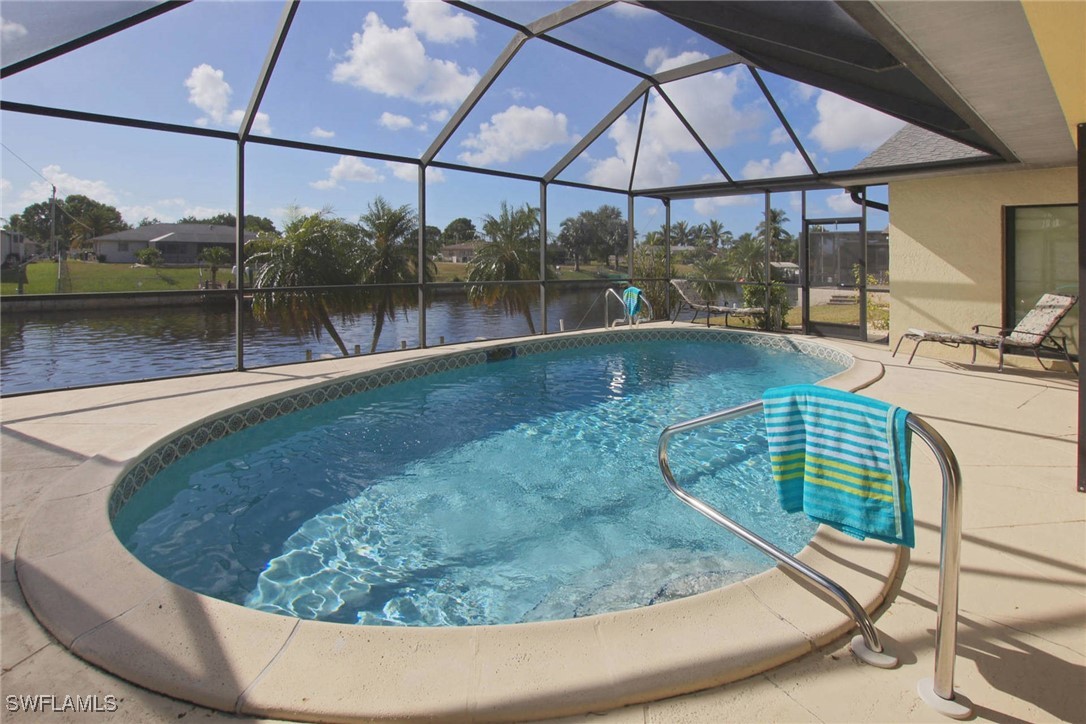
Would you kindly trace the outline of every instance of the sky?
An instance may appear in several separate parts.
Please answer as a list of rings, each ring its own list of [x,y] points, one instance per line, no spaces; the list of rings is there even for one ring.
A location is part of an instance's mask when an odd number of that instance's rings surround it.
[[[254,124],[256,135],[419,158],[513,36],[508,28],[434,0],[307,2],[301,4]],[[4,80],[0,92],[5,100],[231,131],[238,129],[283,6],[277,0],[200,0]],[[1,118],[0,191],[4,218],[48,197],[53,184],[61,197],[78,192],[117,207],[130,224],[235,211],[236,142],[6,113]],[[535,175],[546,173],[639,83],[639,78],[538,39],[528,40],[435,158],[440,161]],[[270,218],[280,226],[290,212],[325,209],[355,219],[378,194],[394,204],[418,205],[417,168],[413,165],[252,144],[246,146],[246,212]],[[745,66],[737,66],[663,85],[664,91],[732,176],[741,180],[807,173],[807,166]],[[646,103],[637,102],[557,177],[565,180],[626,189],[636,155],[635,189],[725,180],[662,97],[653,90]],[[619,2],[557,29],[554,37],[642,71],[655,73],[724,54],[728,50],[650,11]],[[762,76],[812,159],[821,171],[850,169],[904,124],[834,94],[765,72]],[[501,203],[539,205],[539,184],[430,167],[427,172],[427,223],[440,227],[463,215],[481,225],[484,214],[497,214]],[[762,216],[763,195],[674,202],[671,219],[697,224],[716,218],[736,235],[753,230]],[[0,7],[4,60],[54,27],[64,3],[9,0]],[[548,226],[556,232],[562,219],[607,202],[626,210],[626,196],[549,186]],[[842,191],[808,193],[808,217],[857,216],[860,210]],[[478,0],[477,5],[526,23],[566,3]],[[660,227],[665,213],[658,201],[637,200],[634,223],[639,234]],[[802,215],[799,193],[774,195],[771,206],[784,209],[796,234]],[[872,229],[886,226],[884,213],[868,217]],[[53,18],[43,17],[42,6],[55,9]],[[884,189],[871,194],[885,202]]]

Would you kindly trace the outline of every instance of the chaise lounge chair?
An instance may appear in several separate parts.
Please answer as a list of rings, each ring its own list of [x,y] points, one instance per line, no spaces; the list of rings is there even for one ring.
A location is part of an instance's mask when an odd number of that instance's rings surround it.
[[[725,326],[729,326],[728,321],[731,316],[757,317],[766,315],[763,307],[730,307],[710,304],[695,289],[693,283],[689,280],[674,279],[670,281],[680,295],[680,302],[676,310],[672,323],[676,321],[680,313],[686,308],[695,311],[690,323],[695,321],[699,313],[704,311],[706,315],[706,327],[710,326],[710,314],[724,315]]]
[[[973,325],[973,333],[955,333],[923,330],[911,328],[899,339],[892,356],[896,355],[904,339],[915,339],[916,343],[908,361],[910,365],[920,343],[931,341],[954,347],[966,344],[974,346],[971,363],[975,363],[977,346],[999,351],[998,371],[1003,372],[1004,354],[1006,350],[1028,350],[1033,352],[1038,362],[1044,368],[1038,351],[1043,350],[1062,353],[1073,371],[1077,371],[1067,349],[1065,336],[1052,334],[1053,330],[1078,300],[1075,296],[1052,294],[1044,294],[1036,304],[1013,329],[1004,329],[990,325]],[[980,328],[989,328],[998,330],[996,334],[979,334]]]

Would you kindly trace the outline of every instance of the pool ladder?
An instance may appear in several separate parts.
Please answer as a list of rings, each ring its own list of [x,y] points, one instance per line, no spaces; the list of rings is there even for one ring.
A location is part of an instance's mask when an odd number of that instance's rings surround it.
[[[634,326],[634,320],[628,312],[624,301],[614,288],[608,288],[605,293],[605,297],[613,296],[619,303],[623,311],[623,319],[628,327]],[[643,294],[639,293],[639,297],[644,304],[648,306],[650,320],[655,318],[654,311],[650,302]],[[608,311],[608,299],[605,298],[604,304],[605,324],[605,328],[611,328],[612,324],[609,320]],[[620,320],[616,318],[614,324],[617,325]]]
[[[961,472],[955,456],[941,435],[922,419],[910,413],[906,419],[907,426],[931,448],[939,464],[943,479],[943,502],[934,677],[920,680],[916,690],[923,701],[940,713],[956,719],[972,717],[972,708],[961,699],[955,699],[953,685],[957,627],[961,534]],[[830,579],[731,519],[709,504],[686,491],[677,484],[668,462],[668,443],[675,434],[734,419],[761,410],[764,403],[756,401],[669,426],[660,435],[658,447],[659,465],[668,488],[684,503],[806,579],[841,603],[859,627],[860,633],[851,640],[851,650],[856,657],[869,664],[883,668],[894,668],[898,662],[896,657],[884,653],[877,631],[868,614],[849,592]]]

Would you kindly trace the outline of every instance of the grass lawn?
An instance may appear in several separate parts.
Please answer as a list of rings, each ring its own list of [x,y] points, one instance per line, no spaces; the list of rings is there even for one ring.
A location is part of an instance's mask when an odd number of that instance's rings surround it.
[[[848,304],[818,305],[812,306],[811,313],[812,319],[817,322],[836,324],[857,324],[859,318],[858,303]],[[797,328],[802,327],[802,308],[797,306],[790,309],[785,318],[786,327]],[[728,322],[729,326],[753,328],[759,328],[759,322],[745,317],[731,317]],[[714,316],[711,321],[715,325],[724,325],[724,316]],[[888,307],[887,306],[886,316],[888,320]]]
[[[199,267],[167,267],[156,269],[145,267],[136,267],[126,264],[106,264],[94,262],[71,261],[67,263],[72,284],[71,292],[104,292],[197,290],[202,279]],[[57,266],[56,262],[35,262],[26,267],[28,283],[24,285],[24,294],[51,294],[56,292]],[[17,294],[17,283],[5,282],[0,287],[0,295],[13,295]],[[230,268],[219,269],[217,280],[222,284],[231,279]],[[204,279],[208,273],[204,270]]]
[[[72,292],[103,292],[196,290],[207,275],[206,268],[201,278],[199,267],[165,267],[157,269],[122,264],[71,261],[67,263],[72,283]],[[28,282],[24,287],[24,295],[56,293],[57,264],[53,262],[38,262],[27,265]],[[437,282],[466,281],[468,264],[437,262]],[[595,270],[575,272],[570,265],[560,269],[558,278],[562,280],[598,280]],[[17,283],[5,282],[0,285],[0,295],[17,295]],[[219,269],[217,280],[221,285],[233,279],[230,268]]]

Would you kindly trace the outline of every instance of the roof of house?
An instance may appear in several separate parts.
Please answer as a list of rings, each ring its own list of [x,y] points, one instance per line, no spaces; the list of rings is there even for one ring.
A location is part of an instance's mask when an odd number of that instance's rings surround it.
[[[162,223],[146,225],[106,235],[96,237],[91,241],[141,241],[151,243],[162,241],[183,242],[194,242],[198,244],[235,244],[235,226],[183,223]],[[253,232],[245,232],[245,239],[250,240],[258,235]]]
[[[892,166],[922,164],[962,160],[972,158],[987,158],[988,154],[940,135],[915,126],[906,125],[897,132],[856,165],[855,169],[867,169]]]

